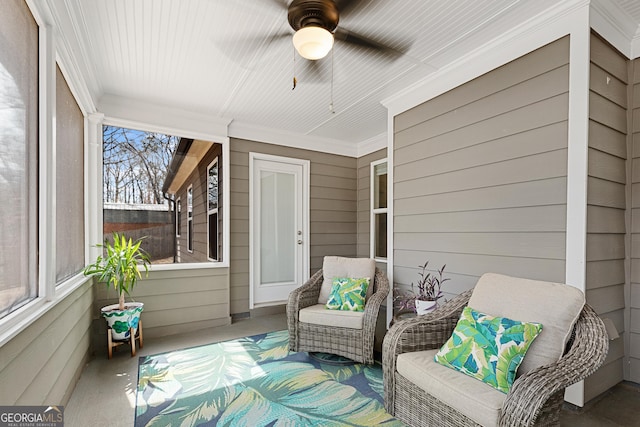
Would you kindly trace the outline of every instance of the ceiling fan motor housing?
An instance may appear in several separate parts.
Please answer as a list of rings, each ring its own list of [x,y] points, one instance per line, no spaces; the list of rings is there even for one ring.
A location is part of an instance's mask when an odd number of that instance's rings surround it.
[[[293,0],[288,9],[288,21],[295,32],[304,27],[314,26],[323,28],[332,33],[337,26],[339,21],[339,11],[337,6],[333,0]]]

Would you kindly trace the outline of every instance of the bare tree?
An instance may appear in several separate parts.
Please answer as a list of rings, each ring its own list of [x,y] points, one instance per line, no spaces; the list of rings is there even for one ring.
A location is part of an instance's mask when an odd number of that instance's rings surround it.
[[[163,204],[167,201],[163,198],[162,186],[172,158],[179,141],[179,137],[151,132],[145,132],[110,126],[104,126],[103,131],[104,196],[104,202],[128,203]]]

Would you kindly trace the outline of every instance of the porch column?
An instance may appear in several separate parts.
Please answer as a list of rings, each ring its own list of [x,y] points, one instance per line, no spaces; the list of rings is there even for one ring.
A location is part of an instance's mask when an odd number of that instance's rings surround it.
[[[575,13],[583,15],[571,32],[570,41],[569,109],[568,124],[567,198],[566,225],[566,243],[565,280],[567,284],[576,287],[586,294],[586,248],[587,226],[587,189],[588,167],[589,87],[590,53],[590,32],[588,8],[584,8],[579,12]],[[584,380],[566,388],[565,400],[578,406],[584,406]]]
[[[85,232],[87,244],[85,251],[85,259],[87,263],[91,260],[95,260],[97,256],[101,254],[101,250],[95,247],[96,244],[103,242],[103,175],[102,171],[103,165],[102,153],[103,147],[102,129],[104,118],[104,114],[100,113],[92,113],[85,117],[85,222]]]

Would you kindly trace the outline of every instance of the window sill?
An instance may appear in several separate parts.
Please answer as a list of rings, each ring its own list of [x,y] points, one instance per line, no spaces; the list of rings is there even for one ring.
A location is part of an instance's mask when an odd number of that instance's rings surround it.
[[[229,267],[228,263],[224,262],[202,262],[198,263],[183,263],[161,264],[151,264],[149,271],[172,271],[200,269],[206,269],[227,268]],[[138,269],[144,271],[143,267]]]

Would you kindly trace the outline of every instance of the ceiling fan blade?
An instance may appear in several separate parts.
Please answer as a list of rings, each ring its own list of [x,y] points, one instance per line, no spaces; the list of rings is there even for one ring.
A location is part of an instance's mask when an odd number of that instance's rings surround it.
[[[269,0],[271,3],[275,5],[281,9],[286,11],[288,7],[288,2],[285,0]]]
[[[337,6],[340,13],[341,17],[345,17],[351,12],[356,9],[361,9],[367,4],[371,2],[371,0],[334,0]]]
[[[333,35],[335,40],[350,44],[367,50],[378,52],[391,59],[396,59],[404,55],[410,46],[403,46],[400,48],[393,48],[371,39],[342,28],[338,28]]]
[[[269,36],[251,35],[251,36],[227,38],[215,40],[213,43],[219,51],[234,62],[240,65],[244,68],[253,68],[255,56],[261,52],[270,52],[269,47],[291,37],[291,32],[283,32]],[[246,53],[250,53],[249,57]]]

